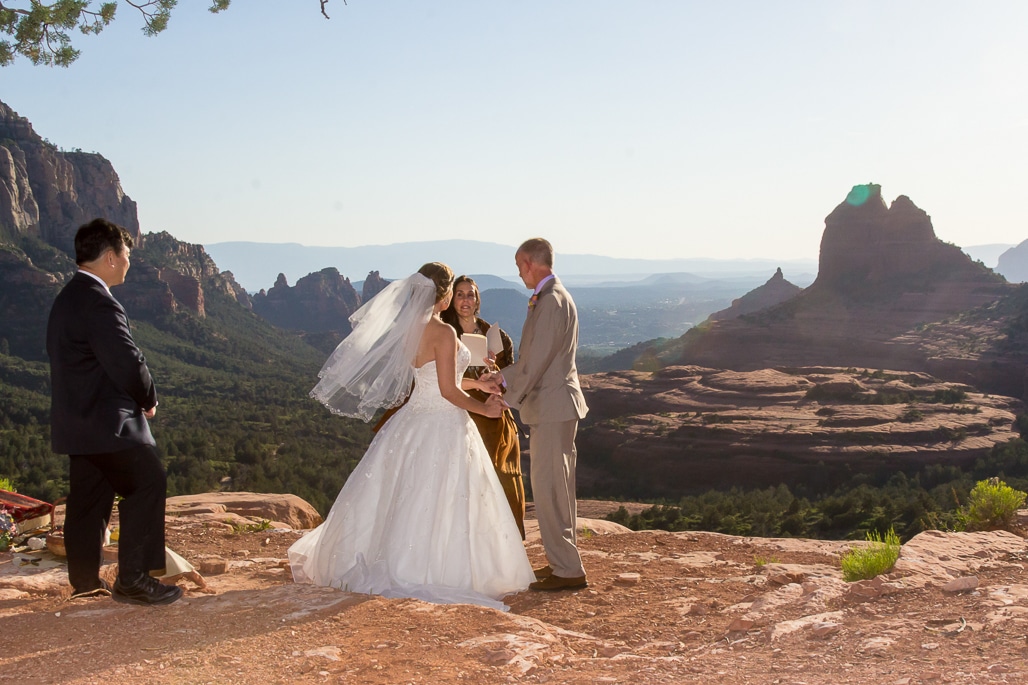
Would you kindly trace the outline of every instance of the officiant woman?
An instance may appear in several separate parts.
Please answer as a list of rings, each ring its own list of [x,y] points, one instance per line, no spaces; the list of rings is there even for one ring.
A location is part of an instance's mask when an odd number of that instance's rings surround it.
[[[509,408],[498,419],[472,413],[471,417],[477,426],[486,448],[489,453],[523,539],[525,535],[524,519],[525,515],[525,494],[522,475],[518,431],[512,412]],[[459,338],[466,334],[486,334],[491,326],[479,316],[481,303],[478,287],[474,280],[462,274],[454,282],[452,299],[449,307],[441,313],[442,320],[451,325]],[[500,330],[503,350],[496,355],[495,364],[500,370],[514,362],[513,342],[506,332]],[[481,364],[481,360],[472,359],[472,364],[465,373],[465,378],[476,379],[487,370]],[[465,388],[469,395],[484,402],[488,395],[480,390]]]

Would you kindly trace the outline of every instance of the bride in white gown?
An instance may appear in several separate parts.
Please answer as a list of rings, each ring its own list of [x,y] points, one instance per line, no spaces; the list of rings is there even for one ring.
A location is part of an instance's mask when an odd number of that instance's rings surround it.
[[[479,433],[467,411],[498,417],[505,406],[495,394],[484,404],[472,398],[461,388],[461,376],[471,360],[469,353],[438,315],[450,302],[453,274],[447,266],[432,262],[407,279],[392,283],[351,317],[353,331],[326,362],[318,386],[310,393],[336,413],[370,419],[377,408],[399,405],[415,381],[409,401],[386,422],[343,487],[324,523],[293,544],[288,553],[294,581],[392,597],[411,597],[439,603],[472,603],[506,610],[502,597],[526,589],[535,578],[516,524]],[[465,379],[464,386],[487,387]]]

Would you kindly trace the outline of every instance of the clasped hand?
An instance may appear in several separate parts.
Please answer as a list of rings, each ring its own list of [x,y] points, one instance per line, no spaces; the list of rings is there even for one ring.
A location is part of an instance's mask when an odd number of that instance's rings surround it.
[[[507,403],[497,394],[492,394],[485,400],[485,416],[492,418],[499,418],[508,407]]]
[[[482,373],[478,379],[484,391],[494,395],[502,394],[503,390],[503,376],[498,370]]]

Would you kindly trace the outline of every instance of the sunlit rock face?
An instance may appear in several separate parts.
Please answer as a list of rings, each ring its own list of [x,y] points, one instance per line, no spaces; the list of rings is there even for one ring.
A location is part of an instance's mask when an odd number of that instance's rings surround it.
[[[253,310],[264,319],[283,328],[311,332],[340,332],[345,334],[350,332],[349,316],[360,306],[361,299],[348,278],[341,275],[336,268],[330,267],[299,279],[294,287],[289,285],[284,275],[280,274],[274,286],[266,291],[262,290],[252,297]]]
[[[0,225],[7,236],[28,235],[37,237],[69,254],[73,253],[73,236],[79,226],[97,217],[104,217],[126,228],[137,240],[141,237],[135,202],[122,191],[119,178],[110,162],[100,154],[77,151],[61,151],[35,133],[30,123],[0,101]]]

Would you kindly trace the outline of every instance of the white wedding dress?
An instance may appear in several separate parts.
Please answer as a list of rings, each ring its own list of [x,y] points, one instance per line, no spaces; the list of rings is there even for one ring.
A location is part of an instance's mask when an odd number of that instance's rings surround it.
[[[535,579],[519,531],[476,426],[467,413],[441,396],[433,360],[415,371],[415,386],[409,400],[379,431],[359,464],[345,483],[324,523],[293,544],[287,553],[295,581],[390,597],[411,597],[437,603],[472,603],[506,610],[502,597],[525,589]],[[460,344],[455,378],[458,383],[471,358],[467,348]]]

